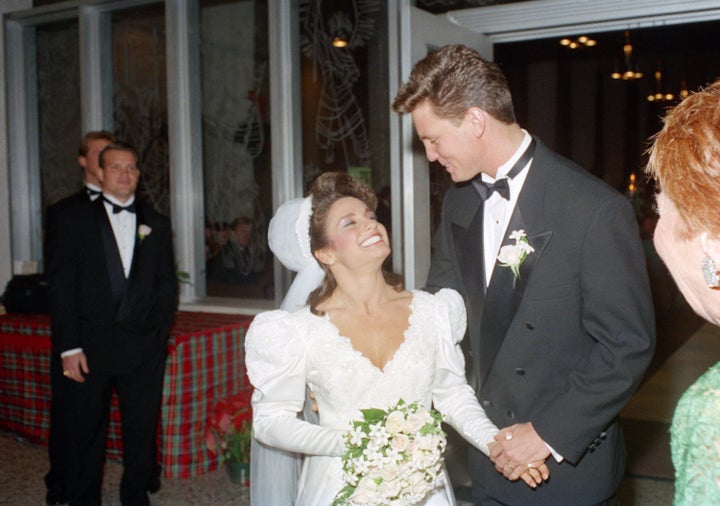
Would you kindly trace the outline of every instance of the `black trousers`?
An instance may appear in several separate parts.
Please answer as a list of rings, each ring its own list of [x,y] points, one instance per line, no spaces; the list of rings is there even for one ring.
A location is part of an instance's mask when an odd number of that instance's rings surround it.
[[[112,391],[114,386],[118,396],[120,410],[123,450],[123,472],[120,488],[120,498],[123,506],[146,506],[150,504],[147,494],[147,487],[152,477],[156,461],[155,437],[161,399],[166,354],[158,354],[127,375],[105,375],[93,373],[91,363],[89,367],[91,371],[82,384],[74,382],[68,389],[68,404],[71,409],[69,472],[70,506],[101,506],[102,474]]]
[[[474,506],[512,506],[505,503],[500,502],[486,495],[479,496],[477,491],[475,488],[473,491],[473,502]],[[598,503],[592,506],[615,506],[615,496],[613,496],[602,502]],[[572,505],[574,503],[572,498],[568,498],[568,505]]]
[[[50,362],[50,385],[51,389],[49,433],[48,450],[50,469],[45,478],[46,487],[49,494],[61,497],[67,497],[67,475],[68,465],[67,458],[70,438],[67,420],[68,410],[66,404],[66,391],[69,380],[63,376],[62,362],[59,354],[52,352]]]

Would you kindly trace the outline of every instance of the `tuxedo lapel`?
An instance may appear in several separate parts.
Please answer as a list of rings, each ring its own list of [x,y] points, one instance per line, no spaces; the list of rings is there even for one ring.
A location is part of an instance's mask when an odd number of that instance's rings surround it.
[[[126,280],[124,275],[124,271],[120,254],[114,234],[103,203],[102,199],[98,199],[93,205],[95,206],[95,212],[100,232],[107,269],[115,307],[117,308],[124,295],[126,288]]]
[[[496,262],[493,271],[491,280],[488,287],[482,312],[481,327],[481,333],[483,345],[479,355],[479,378],[483,382],[496,355],[502,343],[508,328],[519,304],[522,294],[511,269]],[[520,209],[516,205],[511,218],[502,245],[515,243],[508,238],[511,231],[524,229],[524,223]]]
[[[514,231],[525,231],[529,244],[534,248],[533,252],[527,255],[520,267],[519,276],[516,280],[511,268],[495,263],[490,284],[487,289],[482,312],[480,333],[482,344],[478,361],[479,367],[478,374],[481,384],[485,379],[513,320],[522,299],[523,293],[532,275],[532,270],[541,256],[552,235],[552,231],[544,231],[542,214],[544,194],[543,182],[538,169],[532,165],[507,227],[502,246],[516,243],[510,236]]]

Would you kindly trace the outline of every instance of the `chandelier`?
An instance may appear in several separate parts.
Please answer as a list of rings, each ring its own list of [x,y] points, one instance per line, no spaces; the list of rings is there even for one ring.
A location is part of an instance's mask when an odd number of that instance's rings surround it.
[[[647,96],[647,100],[651,102],[666,102],[674,100],[675,97],[672,93],[663,91],[662,78],[661,64],[659,61],[658,64],[657,69],[654,74],[655,82],[655,94],[652,93]]]
[[[587,47],[592,47],[596,45],[597,41],[587,36],[583,35],[575,39],[565,38],[560,39],[559,43],[563,46],[569,49],[581,49]]]
[[[630,41],[629,31],[625,30],[625,43],[623,47],[623,58],[622,60],[624,65],[622,69],[616,69],[611,75],[612,78],[617,80],[621,79],[627,81],[639,79],[643,77],[643,73],[639,71],[634,64],[633,53],[633,47]]]

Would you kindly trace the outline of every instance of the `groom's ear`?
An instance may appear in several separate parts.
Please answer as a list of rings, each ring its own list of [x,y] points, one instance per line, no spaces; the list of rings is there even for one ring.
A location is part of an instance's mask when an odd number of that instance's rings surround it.
[[[476,137],[479,138],[484,134],[486,127],[486,123],[487,119],[484,112],[481,108],[477,107],[471,107],[466,114],[471,123],[473,132]]]

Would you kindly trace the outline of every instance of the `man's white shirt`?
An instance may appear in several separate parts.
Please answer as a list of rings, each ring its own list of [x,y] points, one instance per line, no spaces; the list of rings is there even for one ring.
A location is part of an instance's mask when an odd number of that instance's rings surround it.
[[[532,160],[530,160],[513,179],[507,178],[509,183],[510,199],[506,200],[497,192],[493,192],[484,203],[483,226],[483,239],[486,280],[487,286],[489,286],[497,256],[503,240],[509,222],[528,173]],[[489,183],[493,183],[499,179],[505,178],[516,162],[523,154],[531,142],[532,138],[527,131],[523,130],[524,137],[519,147],[510,159],[498,168],[495,179],[482,173],[482,180]]]

